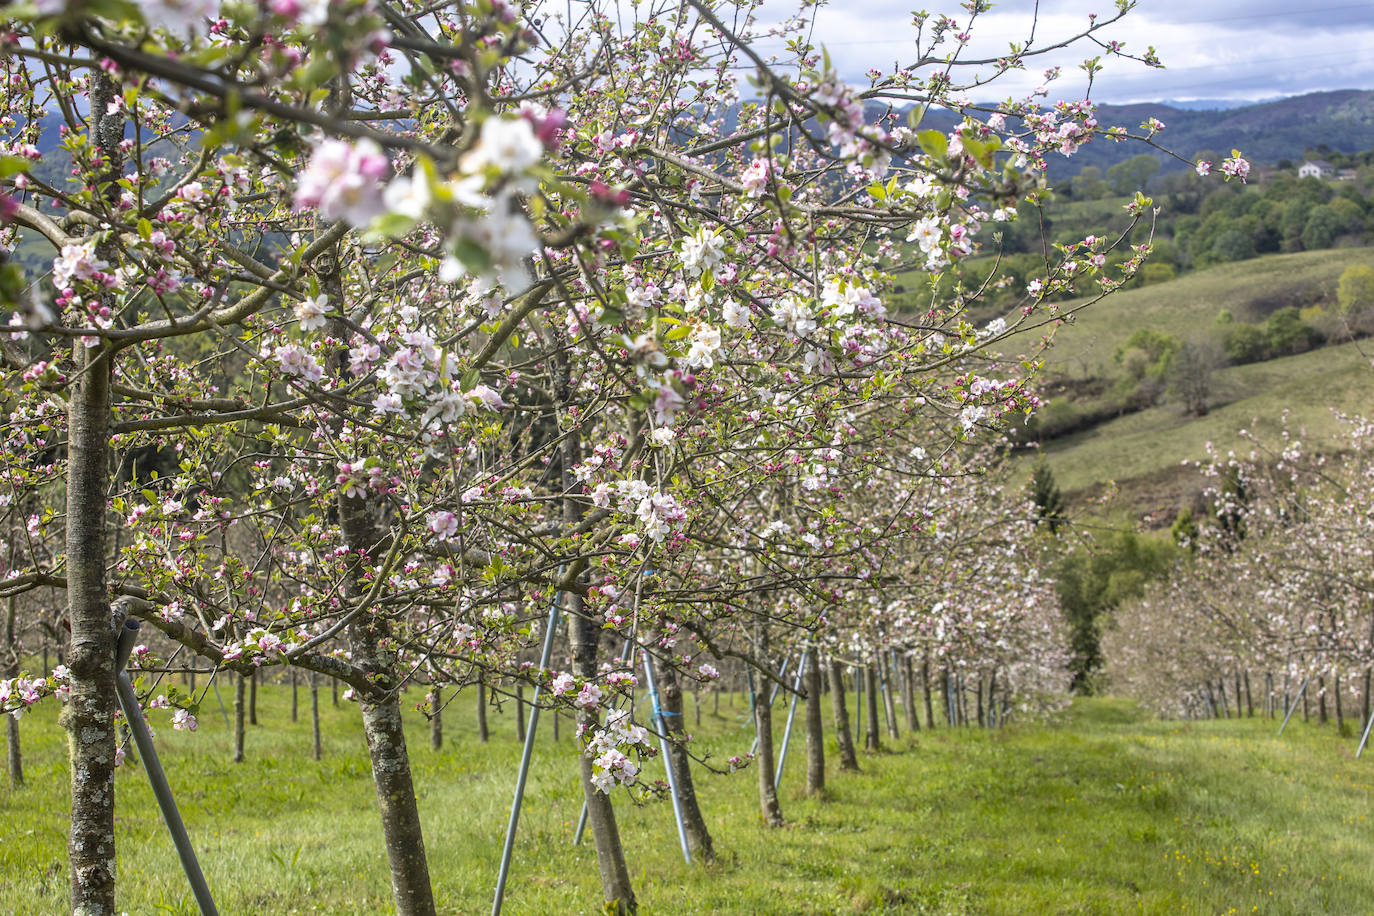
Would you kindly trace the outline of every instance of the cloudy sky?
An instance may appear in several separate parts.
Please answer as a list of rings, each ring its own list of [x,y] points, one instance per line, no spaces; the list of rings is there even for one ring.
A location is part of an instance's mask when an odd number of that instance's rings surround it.
[[[1128,60],[1112,60],[1096,82],[1092,95],[1099,102],[1206,99],[1255,100],[1322,90],[1349,88],[1374,89],[1374,1],[1311,0],[1312,6],[1287,0],[1142,0],[1122,21],[1098,32],[1098,37],[1125,42],[1126,50],[1141,52],[1153,44],[1167,69],[1157,71]],[[910,10],[922,7],[955,15],[962,25],[968,17],[952,2],[901,0],[834,0],[817,15],[814,40],[826,47],[846,78],[857,83],[868,68],[892,69],[894,62],[909,63],[913,49]],[[1064,76],[1052,86],[1051,98],[1082,97],[1087,81],[1076,65],[1095,52],[1087,43],[1046,57],[1025,75],[1013,74],[973,96],[984,99],[1020,95],[1039,84],[1046,65],[1061,64]],[[1004,54],[1010,41],[1025,42],[1037,3],[1033,0],[1001,0],[975,23],[970,51],[980,57]],[[1112,0],[1040,0],[1036,42],[1057,40],[1083,30],[1092,11],[1105,21],[1115,13]],[[776,0],[764,7],[782,8]]]

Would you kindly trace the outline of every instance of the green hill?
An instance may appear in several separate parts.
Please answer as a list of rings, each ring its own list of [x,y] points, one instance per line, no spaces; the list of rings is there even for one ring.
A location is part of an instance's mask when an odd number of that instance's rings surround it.
[[[1122,292],[1084,310],[1073,322],[1060,327],[1047,357],[1045,379],[1051,400],[1040,421],[1041,443],[1061,487],[1079,504],[1104,492],[1113,481],[1121,488],[1114,510],[1166,522],[1201,489],[1201,475],[1181,462],[1205,459],[1207,442],[1222,450],[1249,450],[1239,433],[1243,429],[1276,433],[1287,410],[1290,428],[1315,441],[1337,430],[1338,422],[1331,411],[1368,411],[1374,391],[1374,341],[1358,339],[1258,362],[1218,367],[1211,374],[1206,414],[1187,414],[1181,396],[1169,390],[1170,378],[1159,379],[1158,403],[1131,402],[1126,367],[1116,354],[1143,328],[1180,341],[1215,341],[1224,331],[1216,322],[1224,311],[1259,328],[1291,299],[1308,300],[1334,308],[1337,279],[1347,266],[1358,263],[1374,265],[1374,250],[1359,248],[1275,255],[1199,271],[1174,281]]]

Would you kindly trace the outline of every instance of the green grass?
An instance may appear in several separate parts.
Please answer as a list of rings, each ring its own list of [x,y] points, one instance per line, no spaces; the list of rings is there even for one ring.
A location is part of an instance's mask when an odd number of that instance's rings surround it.
[[[644,913],[893,914],[1374,913],[1373,759],[1352,760],[1352,741],[1298,722],[1278,741],[1267,719],[1182,723],[1152,721],[1118,700],[1083,701],[1051,726],[1024,725],[993,732],[937,730],[862,759],[862,774],[833,773],[825,800],[801,799],[801,748],[795,745],[781,795],[788,826],[770,831],[758,822],[754,772],[699,778],[703,807],[722,857],[714,867],[687,868],[680,860],[668,805],[619,806],[634,884]],[[355,709],[325,705],[326,760],[310,761],[307,722],[289,723],[284,688],[262,689],[262,727],[251,729],[247,764],[228,764],[228,735],[212,699],[196,736],[162,730],[163,758],[222,913],[363,913],[389,912],[387,876]],[[492,743],[476,744],[470,704],[456,703],[446,717],[447,744],[441,753],[428,749],[420,716],[413,715],[412,753],[436,895],[444,914],[487,911],[518,754],[511,715],[494,716]],[[61,739],[49,708],[23,719],[28,786],[0,792],[0,912],[51,913],[63,910],[66,776]],[[532,770],[505,912],[516,914],[598,913],[599,891],[593,851],[569,844],[580,803],[572,773],[572,745],[566,728],[561,746],[542,741]],[[134,914],[193,912],[141,770],[130,765],[119,774],[120,908]],[[707,709],[701,731],[721,757],[747,749],[739,700],[716,720]]]

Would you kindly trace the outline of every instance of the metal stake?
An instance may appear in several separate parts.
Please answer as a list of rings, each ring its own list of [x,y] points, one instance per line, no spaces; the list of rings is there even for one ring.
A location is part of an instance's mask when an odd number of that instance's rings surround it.
[[[781,683],[774,683],[766,701],[771,709],[781,687]],[[752,670],[747,672],[749,679],[751,698],[751,713],[753,710],[753,705],[757,700],[756,693],[753,686]],[[785,677],[786,673],[791,661],[790,657],[785,658],[779,670],[779,678]],[[757,721],[755,717],[754,721],[756,734],[749,751],[751,755],[757,750],[759,739],[757,732]]]
[[[685,862],[691,866],[692,859],[684,821],[674,767],[669,752],[667,715],[662,711],[648,651],[643,652],[643,662],[652,710],[660,731],[660,742],[672,803],[677,830]]]
[[[1312,675],[1309,675],[1303,682],[1298,692],[1287,710],[1283,721],[1278,732],[1277,737],[1281,737],[1293,713],[1301,700],[1310,681]]]
[[[513,847],[528,771],[530,766],[539,714],[538,702],[541,685],[536,681],[531,702],[528,723],[515,792],[510,812],[491,913],[495,916],[500,914],[513,851]],[[558,624],[561,592],[557,592],[551,605],[540,662],[540,672],[547,670],[550,663],[553,644]]]
[[[119,631],[116,644],[116,689],[120,705],[135,742],[150,784],[202,916],[217,916],[218,912],[183,823],[160,762],[129,675],[125,669],[139,625],[139,620],[126,619]]]
[[[1371,710],[1370,716],[1363,733],[1356,755],[1356,760],[1360,757],[1369,739],[1371,730],[1371,725],[1374,725],[1374,710]]]
[[[774,787],[776,792],[780,783],[787,754],[788,746],[796,712],[802,678],[806,667],[810,651],[809,647],[802,652],[794,682],[794,692],[791,702],[775,774]]]

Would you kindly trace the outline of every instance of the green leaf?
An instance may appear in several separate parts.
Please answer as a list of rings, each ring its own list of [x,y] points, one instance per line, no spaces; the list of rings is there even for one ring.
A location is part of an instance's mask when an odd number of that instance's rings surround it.
[[[17,174],[28,172],[31,164],[27,158],[15,155],[5,154],[0,156],[0,179],[9,178]]]
[[[946,159],[948,154],[948,139],[942,131],[932,130],[920,131],[917,135],[918,143],[927,155],[935,159]]]

